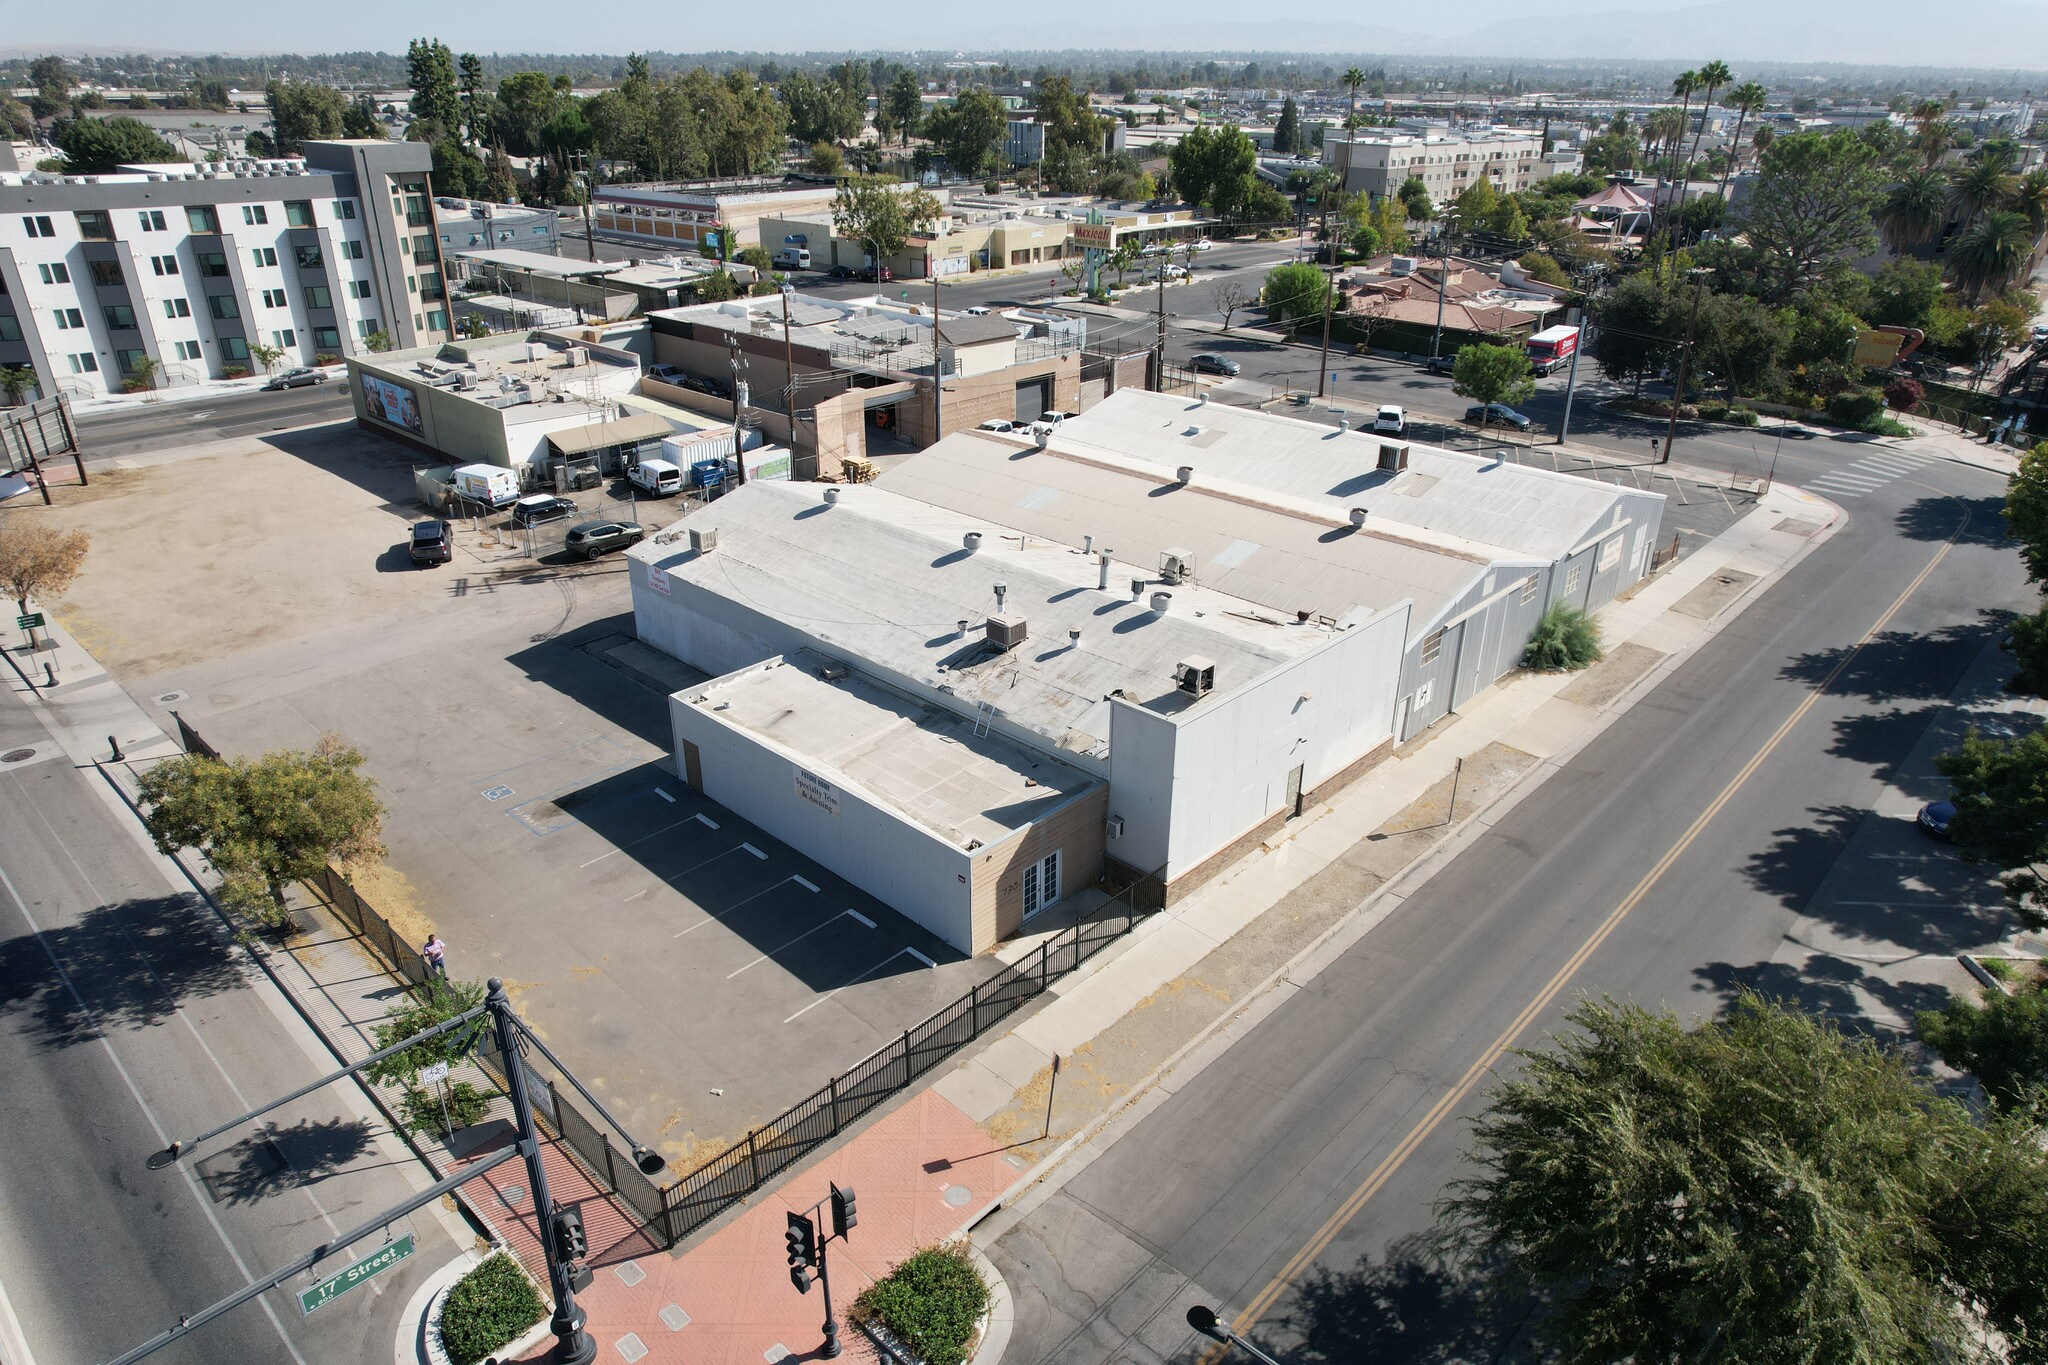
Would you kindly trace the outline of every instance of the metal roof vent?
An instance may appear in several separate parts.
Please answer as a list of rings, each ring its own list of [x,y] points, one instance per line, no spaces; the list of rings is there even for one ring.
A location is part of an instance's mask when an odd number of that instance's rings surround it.
[[[1172,593],[1164,591],[1155,591],[1150,596],[1148,605],[1153,612],[1162,615],[1166,614],[1170,609],[1172,601]]]
[[[993,586],[997,614],[1001,613],[1004,609],[1006,599],[1007,585],[1001,582],[997,582]]]
[[[1366,523],[1368,515],[1368,509],[1361,507],[1352,507],[1349,512],[1349,520],[1353,528],[1363,529]]]
[[[970,554],[978,552],[983,539],[983,533],[976,531],[969,531],[963,537],[962,544],[965,551]]]
[[[1210,397],[1207,391],[1197,393],[1196,400],[1196,406],[1205,406],[1210,402]]]
[[[1336,428],[1338,432],[1345,432],[1350,429],[1347,415],[1339,414],[1336,421]]]
[[[826,506],[835,505],[839,502],[842,492],[838,486],[826,486],[823,496]]]
[[[1201,697],[1213,691],[1216,665],[1214,661],[1200,656],[1191,656],[1176,665],[1174,675],[1177,689],[1191,697]]]
[[[987,641],[999,649],[1007,651],[1016,647],[1024,642],[1028,634],[1026,621],[1022,618],[1011,618],[1000,615],[993,615],[986,620],[985,628]]]
[[[1195,558],[1191,551],[1175,547],[1170,547],[1163,550],[1161,555],[1160,572],[1162,579],[1171,584],[1179,584],[1194,576]]]
[[[1195,472],[1194,465],[1182,465],[1177,467],[1176,474],[1177,482],[1184,487],[1190,484]]]

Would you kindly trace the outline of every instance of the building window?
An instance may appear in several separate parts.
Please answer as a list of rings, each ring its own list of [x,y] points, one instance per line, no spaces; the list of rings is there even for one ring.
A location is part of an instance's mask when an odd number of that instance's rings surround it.
[[[280,349],[294,349],[296,345],[295,329],[280,329],[272,331],[273,345]]]
[[[354,220],[357,216],[356,205],[354,201],[345,199],[334,201],[335,217],[340,220]]]
[[[364,258],[364,248],[362,240],[352,239],[341,243],[341,255],[347,259],[360,260]]]
[[[1617,534],[1601,544],[1597,559],[1597,571],[1604,572],[1613,568],[1621,558],[1623,537]]]
[[[296,250],[297,265],[303,270],[314,270],[322,267],[324,258],[320,247],[316,245],[299,246]]]
[[[1539,575],[1531,574],[1523,582],[1520,595],[1520,603],[1527,604],[1536,599],[1539,589]]]
[[[42,282],[46,284],[70,284],[70,277],[67,264],[59,263],[40,264],[38,268]]]
[[[288,306],[288,297],[286,291],[282,289],[264,289],[262,293],[262,305],[267,308],[282,308]]]
[[[162,300],[165,316],[171,319],[186,318],[191,315],[190,305],[187,299],[181,298],[167,298]]]
[[[536,226],[531,229],[532,234],[538,236],[547,236],[549,233],[549,228],[545,225]]]
[[[1573,565],[1568,569],[1564,585],[1564,596],[1569,597],[1575,593],[1581,580],[1582,572],[1582,565]]]
[[[201,344],[195,340],[174,342],[174,353],[179,360],[195,361],[201,359]]]
[[[167,231],[165,215],[161,210],[138,211],[138,216],[142,230],[146,232]]]
[[[249,357],[249,348],[246,340],[239,336],[228,336],[221,339],[224,357],[234,361],[246,361]]]
[[[313,343],[317,351],[330,352],[338,351],[340,346],[340,334],[338,329],[333,327],[314,328]]]
[[[1421,646],[1419,664],[1425,666],[1433,664],[1439,656],[1444,633],[1444,630],[1436,630],[1425,636]]]
[[[222,320],[232,320],[240,317],[237,301],[232,295],[213,295],[208,298],[209,310],[214,318]]]
[[[22,339],[23,335],[19,321],[13,314],[0,314],[0,341],[17,341]]]
[[[103,309],[107,327],[114,330],[133,330],[136,326],[135,314],[131,305],[108,305]]]
[[[150,258],[154,274],[158,276],[168,276],[173,277],[179,274],[176,256],[155,256]]]
[[[366,339],[379,331],[379,320],[373,317],[365,317],[357,323],[359,336]]]
[[[215,209],[210,206],[188,206],[186,210],[189,230],[194,233],[218,234],[219,230],[218,218]]]
[[[104,211],[80,211],[75,214],[81,237],[86,240],[105,241],[112,240],[114,236],[110,214]]]
[[[62,330],[83,329],[85,325],[80,310],[75,308],[65,309],[53,309],[58,329]]]
[[[88,264],[93,281],[96,286],[107,287],[120,286],[123,282],[123,275],[120,265],[117,261],[93,261]]]
[[[361,299],[369,299],[372,295],[372,281],[359,279],[349,282],[353,297]]]
[[[285,206],[287,225],[295,227],[314,227],[313,207],[309,201],[288,201]]]
[[[33,238],[52,238],[55,234],[51,217],[44,215],[24,215],[24,222],[28,237]]]
[[[148,358],[146,351],[141,349],[120,349],[115,352],[118,368],[124,374],[134,374]]]
[[[258,267],[273,267],[277,265],[277,260],[275,248],[251,248],[252,263]]]
[[[202,276],[210,278],[227,278],[229,273],[225,255],[220,253],[198,253],[197,259],[201,267]]]
[[[267,225],[267,207],[263,205],[243,205],[242,214],[245,225]]]
[[[75,374],[90,373],[98,373],[98,365],[95,357],[91,352],[69,354],[67,359],[71,373]]]
[[[327,286],[314,286],[306,288],[304,292],[307,306],[311,308],[327,309],[332,307],[331,293]]]
[[[429,330],[444,332],[448,330],[448,316],[445,310],[437,309],[426,312],[426,325]]]

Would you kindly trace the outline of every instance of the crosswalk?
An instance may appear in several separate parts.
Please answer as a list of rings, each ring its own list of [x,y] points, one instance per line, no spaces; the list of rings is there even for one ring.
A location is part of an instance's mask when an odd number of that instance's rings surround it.
[[[1858,498],[1878,489],[1895,479],[1934,462],[1931,458],[1892,448],[1874,450],[1855,461],[1803,482],[1804,488],[1835,498]]]

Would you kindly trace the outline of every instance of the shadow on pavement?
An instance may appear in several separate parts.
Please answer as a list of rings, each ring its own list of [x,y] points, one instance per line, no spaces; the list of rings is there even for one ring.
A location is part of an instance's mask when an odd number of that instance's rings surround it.
[[[1503,1360],[1534,1305],[1502,1265],[1474,1263],[1440,1249],[1438,1233],[1428,1233],[1396,1239],[1378,1262],[1369,1255],[1345,1272],[1320,1269],[1297,1285],[1277,1327],[1297,1343],[1283,1358],[1299,1362],[1390,1365]]]
[[[2002,613],[1980,612],[1977,621],[1956,623],[1928,632],[1887,631],[1859,646],[1849,645],[1792,656],[1779,671],[1782,678],[1817,685],[1826,683],[1831,693],[1878,702],[1941,700],[1949,696],[1980,651],[2004,629]],[[1845,659],[1849,666],[1835,675]]]
[[[1929,982],[1893,981],[1873,974],[1854,961],[1816,951],[1799,964],[1776,962],[1743,965],[1713,961],[1694,970],[1703,985],[1720,995],[1725,1009],[1743,992],[1750,991],[1827,1018],[1848,1031],[1869,1035],[1888,1042],[1909,1041],[1915,1036],[1911,1030],[1873,1020],[1856,993],[1860,989],[1884,1009],[1910,1021],[1916,1011],[1941,1008],[1950,997],[1947,988]]]
[[[1942,495],[1921,498],[1901,509],[1895,516],[1895,525],[1900,534],[1913,540],[1945,542],[1953,535],[1960,543],[1996,547],[2012,546],[2003,516],[2004,500],[2002,496],[1970,497]]]
[[[196,897],[168,895],[133,899],[87,912],[78,922],[0,941],[0,1013],[27,1014],[23,1035],[42,1048],[65,1047],[160,1023],[186,1003],[246,986],[227,943],[202,917]],[[52,956],[86,1000],[82,1010],[62,977],[52,969]]]
[[[338,1173],[371,1149],[371,1127],[361,1120],[303,1120],[291,1127],[271,1129],[265,1136],[249,1138],[219,1154],[196,1163],[197,1173],[216,1202],[231,1205],[249,1204],[294,1187],[313,1184]]]

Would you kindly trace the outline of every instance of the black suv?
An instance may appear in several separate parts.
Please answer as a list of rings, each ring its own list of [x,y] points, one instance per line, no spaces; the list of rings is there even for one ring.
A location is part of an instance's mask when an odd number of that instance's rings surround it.
[[[578,510],[576,504],[566,497],[547,495],[529,495],[518,500],[513,506],[512,521],[515,526],[530,527],[565,518]]]
[[[412,526],[408,554],[414,564],[427,565],[447,563],[453,558],[448,523],[437,519],[418,522]]]
[[[610,550],[628,547],[640,541],[646,532],[640,524],[629,522],[595,521],[581,524],[571,529],[565,538],[565,549],[569,554],[589,559]]]
[[[730,401],[735,395],[731,385],[725,381],[709,377],[691,374],[672,382],[678,383],[681,387]]]

